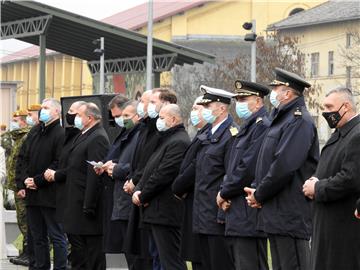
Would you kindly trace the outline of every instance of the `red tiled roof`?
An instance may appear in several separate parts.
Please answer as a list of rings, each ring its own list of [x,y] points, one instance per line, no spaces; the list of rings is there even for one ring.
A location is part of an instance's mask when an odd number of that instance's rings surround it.
[[[135,30],[147,24],[147,3],[144,3],[124,11],[115,14],[102,20],[103,22],[117,26],[123,28],[131,30]],[[163,20],[169,17],[186,11],[190,9],[195,7],[200,6],[209,1],[192,0],[190,1],[181,0],[173,1],[155,0],[153,4],[153,18],[154,22],[159,22],[157,21]],[[28,58],[37,57],[39,54],[39,50],[38,46],[32,46],[3,57],[0,60],[1,63],[13,62]],[[53,53],[55,51],[46,50],[46,54]]]
[[[144,3],[124,11],[118,13],[104,19],[102,21],[119,27],[131,30],[135,30],[147,24],[147,10],[148,4]],[[192,8],[202,5],[208,1],[193,0],[189,1],[180,0],[176,1],[167,1],[162,0],[158,1],[154,1],[153,6],[153,18],[154,22],[156,22],[177,14],[184,12]]]
[[[17,61],[23,59],[39,57],[39,47],[34,45],[18,51],[5,56],[0,59],[0,62],[3,63]],[[48,49],[46,50],[46,54],[54,53],[56,52]]]

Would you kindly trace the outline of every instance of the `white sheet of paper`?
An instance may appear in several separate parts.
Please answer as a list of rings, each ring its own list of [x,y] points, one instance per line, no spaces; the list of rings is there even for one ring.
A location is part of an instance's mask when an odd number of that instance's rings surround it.
[[[98,168],[102,167],[103,163],[102,162],[90,161],[86,161],[87,163],[93,166]]]

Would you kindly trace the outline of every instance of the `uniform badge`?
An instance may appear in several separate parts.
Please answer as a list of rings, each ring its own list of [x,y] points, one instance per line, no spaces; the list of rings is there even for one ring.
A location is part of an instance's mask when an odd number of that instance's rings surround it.
[[[236,136],[238,133],[238,129],[235,127],[231,127],[230,130],[230,132],[232,136]]]
[[[262,122],[263,120],[263,118],[262,117],[258,117],[256,120],[256,123]]]
[[[235,84],[235,88],[237,89],[241,89],[242,87],[242,85],[240,81],[236,81]]]
[[[300,108],[296,108],[295,112],[294,113],[295,116],[302,116],[302,112],[301,112]]]

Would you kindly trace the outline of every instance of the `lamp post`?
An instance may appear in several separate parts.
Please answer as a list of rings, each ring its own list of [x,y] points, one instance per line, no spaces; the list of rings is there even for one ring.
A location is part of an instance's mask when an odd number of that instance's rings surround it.
[[[153,58],[152,60],[153,48],[153,37],[152,39],[153,33],[153,0],[149,0],[148,5],[148,24],[147,31],[147,54],[146,75],[146,90],[148,90],[152,89],[152,66]]]
[[[100,55],[100,83],[99,92],[100,94],[104,94],[104,81],[105,77],[104,72],[104,52],[104,37],[100,37],[100,38],[93,41],[93,44],[98,45],[100,45],[100,48],[96,48],[93,52],[99,55]]]
[[[251,45],[251,80],[252,82],[256,82],[256,36],[257,38],[256,29],[256,20],[252,20],[252,22],[245,22],[242,27],[246,30],[251,30],[251,33],[247,33],[245,36],[244,40],[247,41],[252,42]]]

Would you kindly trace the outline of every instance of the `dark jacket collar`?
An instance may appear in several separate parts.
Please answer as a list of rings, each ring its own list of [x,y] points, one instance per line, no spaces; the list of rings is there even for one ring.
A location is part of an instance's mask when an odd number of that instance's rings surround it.
[[[360,115],[357,115],[343,126],[342,127],[338,129],[342,137],[345,137],[354,127],[360,123]]]
[[[275,120],[288,112],[294,110],[292,109],[299,108],[305,106],[305,101],[303,96],[299,96],[301,97],[298,97],[287,104],[278,108],[277,112],[274,116],[274,117],[273,121],[277,121]]]
[[[229,114],[227,118],[219,127],[215,132],[216,133],[212,134],[211,138],[212,142],[214,140],[218,140],[227,129],[233,122],[233,119],[231,115]],[[211,132],[212,127],[210,127],[209,132]]]
[[[256,112],[249,117],[244,123],[242,127],[247,128],[247,127],[252,125],[253,123],[257,121],[258,117],[261,117],[267,114],[267,112],[265,106],[262,107]]]
[[[131,136],[137,132],[140,128],[140,123],[137,124],[133,127],[130,129],[125,129],[122,133],[121,141],[122,139],[122,141],[127,140],[129,136]]]
[[[168,129],[168,130],[161,132],[159,132],[159,135],[162,137],[166,137],[171,135],[177,132],[177,131],[184,130],[185,130],[185,128],[183,124],[178,124],[180,125],[177,125]]]
[[[41,128],[41,133],[46,133],[51,131],[49,130],[51,130],[56,126],[60,125],[60,119],[58,119],[54,121],[48,125],[46,125],[42,122],[39,123],[41,124],[39,124]]]

